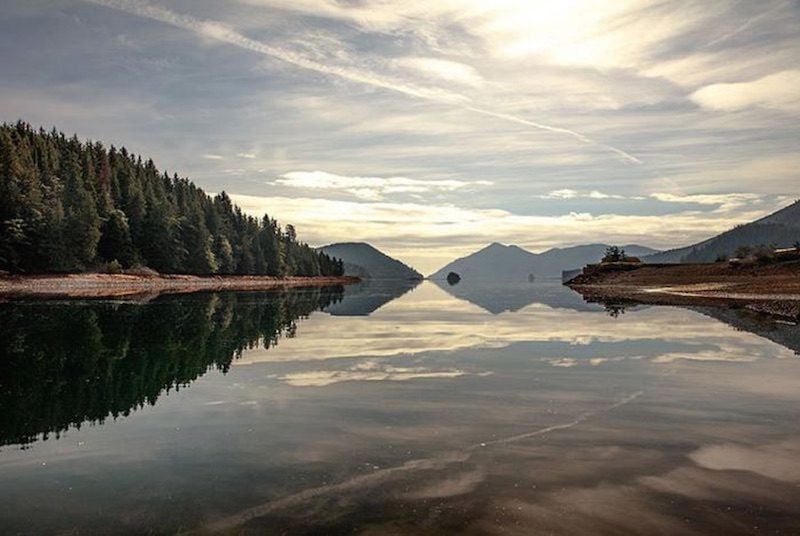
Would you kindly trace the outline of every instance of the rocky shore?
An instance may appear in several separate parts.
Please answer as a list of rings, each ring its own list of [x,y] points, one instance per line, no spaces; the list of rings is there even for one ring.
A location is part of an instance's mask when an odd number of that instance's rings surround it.
[[[800,320],[800,260],[763,265],[754,263],[745,265],[723,262],[704,264],[648,264],[620,267],[596,265],[588,267],[582,273],[565,284],[579,292],[588,300],[606,303],[622,303],[626,302],[661,305],[716,306],[738,307],[794,321]]]
[[[152,296],[162,294],[185,293],[208,291],[252,291],[339,285],[347,285],[359,282],[358,278],[346,276],[334,277],[296,277],[278,278],[262,276],[239,276],[233,275],[209,276],[147,274],[115,274],[84,273],[78,274],[20,275],[0,275],[0,300],[32,298],[131,298]]]

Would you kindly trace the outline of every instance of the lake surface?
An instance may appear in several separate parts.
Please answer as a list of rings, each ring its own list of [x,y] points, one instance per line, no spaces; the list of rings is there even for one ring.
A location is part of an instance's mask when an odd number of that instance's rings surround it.
[[[0,305],[0,534],[173,534],[179,532],[254,534],[800,534],[800,329],[736,311],[663,307],[623,308],[584,303],[581,297],[556,283],[439,286],[427,281],[415,288],[380,284],[275,293],[232,293],[161,297],[147,303],[97,302],[33,302]]]

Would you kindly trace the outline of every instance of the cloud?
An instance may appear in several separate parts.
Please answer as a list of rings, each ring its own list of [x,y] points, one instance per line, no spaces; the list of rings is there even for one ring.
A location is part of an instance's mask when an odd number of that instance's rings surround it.
[[[275,180],[276,184],[290,187],[317,190],[343,190],[361,199],[376,201],[381,200],[387,195],[404,193],[409,194],[418,194],[436,191],[446,191],[451,192],[457,190],[492,185],[489,181],[432,180],[427,181],[402,177],[366,177],[338,175],[321,171],[297,171],[287,173]]]
[[[253,153],[247,153],[241,152],[243,153],[237,153],[237,157],[245,159],[255,159],[256,155]]]
[[[362,62],[359,66],[335,63],[335,58],[326,58],[324,62],[299,51],[272,45],[247,37],[226,24],[216,21],[202,20],[143,2],[132,0],[83,0],[96,4],[155,20],[194,32],[200,36],[222,42],[279,60],[297,67],[353,82],[391,91],[415,98],[455,107],[485,116],[571,137],[587,145],[594,145],[612,153],[626,163],[642,163],[639,159],[623,150],[597,141],[582,133],[568,128],[549,125],[520,116],[486,107],[467,96],[442,87],[421,85],[364,68],[368,62]]]
[[[758,194],[748,193],[708,194],[696,194],[686,195],[666,193],[654,193],[649,196],[659,201],[667,203],[684,203],[704,205],[717,205],[720,212],[729,212],[764,202],[764,196]]]
[[[634,243],[663,248],[687,245],[765,215],[780,206],[774,201],[742,205],[740,211],[684,210],[668,214],[650,215],[591,214],[582,211],[550,216],[525,215],[499,209],[471,208],[447,204],[404,202],[360,202],[314,198],[284,197],[266,197],[231,194],[231,199],[249,213],[258,216],[268,213],[280,221],[295,223],[302,237],[314,245],[351,240],[355,237],[394,252],[425,272],[432,271],[448,261],[473,251],[477,245],[499,240],[536,250],[586,243],[588,236],[592,241],[614,243]]]
[[[203,158],[209,160],[223,160],[224,158],[222,155],[214,154],[207,153],[200,156]]]
[[[405,57],[397,60],[397,64],[404,67],[420,71],[424,74],[434,76],[445,80],[473,86],[478,86],[485,82],[476,69],[469,65],[454,61],[428,57]]]
[[[621,200],[627,199],[636,200],[641,200],[646,198],[639,196],[629,197],[624,195],[603,193],[597,190],[585,191],[580,191],[572,189],[560,189],[549,192],[548,194],[540,195],[539,198],[544,199],[559,199],[563,200],[578,199],[585,199],[604,200],[608,199]]]
[[[736,111],[757,106],[776,109],[789,112],[800,112],[800,70],[786,70],[747,82],[712,84],[699,89],[690,95],[691,100],[705,108],[722,111]]]

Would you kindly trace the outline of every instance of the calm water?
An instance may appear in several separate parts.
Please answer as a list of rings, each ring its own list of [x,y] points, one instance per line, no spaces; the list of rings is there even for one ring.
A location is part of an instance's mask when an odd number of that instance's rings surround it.
[[[217,532],[237,534],[292,533],[436,534],[445,532],[483,534],[799,534],[800,526],[800,329],[736,312],[659,307],[617,308],[584,303],[581,297],[555,283],[484,287],[461,284],[443,289],[427,281],[414,289],[371,286],[280,293],[224,294],[163,297],[144,304],[111,302],[48,302],[0,304],[0,534],[53,534]]]

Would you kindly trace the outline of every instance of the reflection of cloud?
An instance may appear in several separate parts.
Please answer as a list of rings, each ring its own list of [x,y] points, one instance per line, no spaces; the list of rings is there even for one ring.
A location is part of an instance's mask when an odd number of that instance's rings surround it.
[[[655,363],[671,363],[680,360],[705,361],[744,362],[749,362],[758,360],[763,354],[751,348],[742,348],[732,344],[728,344],[724,342],[720,342],[717,348],[710,350],[702,350],[691,352],[666,352],[656,357],[652,361]]]
[[[471,493],[479,484],[485,480],[485,474],[481,471],[469,471],[449,476],[439,481],[428,483],[421,487],[411,491],[402,494],[402,498],[411,500],[422,499],[430,499],[451,497]]]
[[[783,499],[782,490],[777,489],[763,479],[743,478],[742,473],[732,471],[728,473],[708,470],[694,466],[683,466],[661,475],[653,475],[643,476],[637,479],[637,483],[642,485],[647,490],[652,490],[658,493],[688,497],[694,500],[711,500],[716,501],[728,499],[736,500],[746,496],[750,502],[756,501],[774,503],[779,503]]]
[[[455,369],[433,370],[423,367],[398,367],[380,364],[374,361],[367,361],[345,370],[315,370],[275,376],[280,380],[292,386],[313,387],[320,387],[342,382],[353,381],[402,381],[418,379],[433,379],[454,378],[470,374],[462,370]],[[478,375],[485,375],[489,373],[482,373]]]
[[[428,352],[445,352],[481,348],[503,349],[517,342],[563,343],[548,353],[530,358],[545,362],[566,358],[575,359],[575,365],[599,365],[605,363],[595,359],[607,357],[611,360],[652,360],[657,363],[671,363],[681,360],[746,362],[771,357],[791,357],[793,352],[773,344],[765,346],[762,339],[748,332],[734,330],[724,324],[695,312],[677,308],[649,308],[627,315],[621,330],[619,321],[600,312],[590,313],[532,305],[517,312],[492,316],[473,305],[453,297],[429,282],[424,282],[413,291],[385,305],[374,315],[367,317],[337,317],[316,313],[303,323],[301,337],[283,340],[276,348],[247,350],[234,366],[260,362],[305,362],[342,358],[370,358],[419,355]],[[614,349],[621,354],[605,356],[586,351],[590,342],[597,347],[618,343],[630,343],[629,347]],[[645,356],[636,342],[651,343],[661,341]],[[659,326],[681,325],[665,340]]]
[[[373,471],[365,475],[357,475],[335,484],[328,484],[312,488],[255,506],[210,523],[204,528],[213,532],[228,531],[258,518],[267,516],[275,512],[301,507],[303,516],[311,509],[323,507],[327,497],[336,496],[337,510],[346,505],[357,504],[366,493],[385,485],[396,488],[398,482],[416,482],[427,477],[433,472],[453,472],[488,449],[500,447],[572,428],[581,424],[594,417],[611,411],[636,399],[642,392],[636,392],[607,406],[602,406],[576,415],[569,421],[453,450],[428,458],[410,460],[396,466],[385,468],[372,466]],[[479,484],[482,477],[479,472],[471,472],[428,485],[410,494],[418,498],[435,497],[442,498],[466,493]]]
[[[715,445],[703,447],[690,454],[690,458],[702,467],[715,470],[747,471],[755,473],[774,479],[789,482],[800,482],[800,441],[794,440],[780,443],[764,445],[753,447],[734,444]]]

